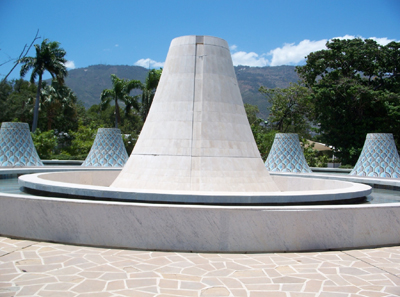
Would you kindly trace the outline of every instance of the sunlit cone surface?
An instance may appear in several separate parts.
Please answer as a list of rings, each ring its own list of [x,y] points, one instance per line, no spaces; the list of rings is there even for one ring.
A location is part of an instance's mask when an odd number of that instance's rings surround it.
[[[0,166],[4,167],[35,166],[44,166],[38,155],[33,143],[28,124],[26,123],[3,122],[0,131]]]
[[[125,148],[122,138],[120,129],[114,128],[99,128],[94,142],[89,153],[82,166],[109,167],[123,167],[128,159],[128,155]]]
[[[367,136],[360,156],[354,168],[349,175],[395,178],[400,178],[400,158],[392,134],[382,133],[369,133]]]
[[[274,141],[267,159],[265,163],[265,167],[270,171],[284,172],[303,173],[310,173],[312,172],[308,165],[306,161],[302,150],[300,144],[298,135],[293,133],[277,133],[275,136]]]
[[[171,43],[163,71],[152,106],[132,154],[122,171],[111,187],[151,190],[184,191],[203,191],[252,192],[279,191],[264,166],[251,131],[243,105],[227,42],[218,38],[207,36],[185,36],[174,39]]]

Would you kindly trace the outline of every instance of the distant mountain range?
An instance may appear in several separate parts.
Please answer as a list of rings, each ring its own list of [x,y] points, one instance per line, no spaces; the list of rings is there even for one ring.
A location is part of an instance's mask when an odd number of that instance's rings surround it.
[[[144,82],[149,69],[138,66],[116,65],[94,65],[84,68],[79,68],[70,70],[66,79],[66,83],[75,93],[80,101],[81,100],[86,108],[100,103],[99,97],[103,89],[111,88],[111,81],[110,74],[116,74],[119,78],[130,79],[135,79]],[[261,85],[270,88],[284,88],[288,86],[290,82],[298,82],[298,76],[295,70],[294,66],[258,67],[240,66],[236,66],[235,70],[244,103],[254,104],[258,106],[260,110],[260,116],[266,118],[268,114],[268,109],[269,105],[267,99],[258,90]],[[137,90],[136,93],[141,93]]]

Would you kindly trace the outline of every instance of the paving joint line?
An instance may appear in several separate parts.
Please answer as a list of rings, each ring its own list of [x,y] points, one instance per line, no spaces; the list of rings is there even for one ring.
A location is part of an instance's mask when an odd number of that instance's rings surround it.
[[[340,251],[343,253],[351,257],[367,264],[371,266],[387,273],[395,277],[400,279],[400,276],[397,275],[382,268],[374,265],[374,264],[367,262],[369,261],[364,260],[352,255],[347,253],[346,251]]]
[[[16,249],[10,252],[4,254],[0,256],[1,259],[3,257],[9,255],[17,251],[20,251],[29,247],[33,246],[35,243],[33,243],[31,244],[18,249]]]

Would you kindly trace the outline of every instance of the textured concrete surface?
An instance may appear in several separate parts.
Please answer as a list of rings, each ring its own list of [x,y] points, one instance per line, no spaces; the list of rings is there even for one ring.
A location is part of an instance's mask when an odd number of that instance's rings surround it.
[[[10,239],[6,237],[0,237],[0,297],[23,296],[56,296],[105,297],[112,296],[159,297],[186,296],[275,297],[378,297],[400,296],[400,246],[371,249],[297,253],[230,254],[158,252],[149,251],[99,248]]]
[[[120,175],[111,186],[117,188],[129,188],[139,190],[171,190],[253,192],[279,191],[264,166],[251,131],[244,108],[232,62],[229,47],[226,41],[219,38],[207,36],[184,36],[172,40],[163,71],[150,111],[134,149],[129,159]]]

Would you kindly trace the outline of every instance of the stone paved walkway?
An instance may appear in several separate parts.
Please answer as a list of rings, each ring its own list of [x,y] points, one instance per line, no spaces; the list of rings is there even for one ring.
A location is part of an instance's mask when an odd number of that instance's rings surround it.
[[[236,296],[313,297],[400,296],[400,246],[371,249],[324,252],[246,254],[217,254],[195,253],[156,252],[99,248],[10,239],[6,237],[0,237],[0,296],[91,296],[95,297],[112,296]]]

